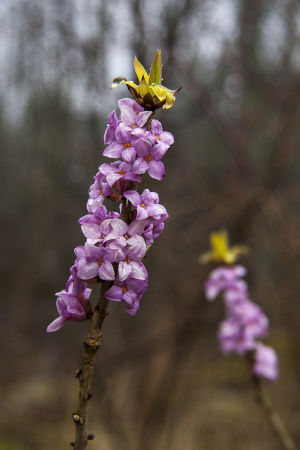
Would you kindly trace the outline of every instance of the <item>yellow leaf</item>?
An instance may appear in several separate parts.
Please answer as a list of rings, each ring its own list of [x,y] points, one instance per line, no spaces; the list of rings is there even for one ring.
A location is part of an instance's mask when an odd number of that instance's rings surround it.
[[[143,78],[142,78],[139,85],[138,91],[141,96],[142,97],[143,97],[147,94],[149,93],[149,87],[145,79]]]
[[[122,84],[127,84],[125,85],[130,86],[137,90],[138,88],[138,87],[135,83],[131,81],[123,80],[119,82],[114,79],[112,85],[111,83],[111,88],[115,88]]]
[[[127,80],[126,79],[122,79],[119,77],[118,77],[114,79],[111,85],[111,88],[114,88],[124,83],[126,83]]]
[[[158,98],[161,101],[165,99],[166,97],[167,92],[167,88],[164,87],[160,85],[151,85],[150,88]]]
[[[211,251],[209,251],[199,256],[198,261],[202,264],[206,264],[214,260],[214,253]]]
[[[161,50],[157,49],[150,69],[149,80],[149,85],[156,84],[154,85],[161,84],[162,71],[161,56]]]
[[[175,100],[175,96],[172,94],[168,92],[167,91],[166,97],[166,101],[164,105],[163,104],[163,109],[167,110],[167,109],[171,108],[174,104]]]
[[[220,232],[215,232],[211,233],[210,238],[211,246],[216,257],[216,258],[221,259],[225,256],[228,250],[228,235],[226,230],[220,230]]]
[[[210,242],[212,250],[203,254],[198,260],[203,264],[212,261],[218,262],[222,262],[226,264],[234,264],[240,255],[246,254],[248,252],[248,248],[245,246],[237,246],[229,247],[229,243],[228,234],[226,230],[220,230],[219,232],[215,232],[211,233],[210,238]]]
[[[136,74],[138,78],[138,79],[140,83],[143,77],[148,84],[149,77],[144,67],[143,66],[135,56],[134,62],[134,66]]]

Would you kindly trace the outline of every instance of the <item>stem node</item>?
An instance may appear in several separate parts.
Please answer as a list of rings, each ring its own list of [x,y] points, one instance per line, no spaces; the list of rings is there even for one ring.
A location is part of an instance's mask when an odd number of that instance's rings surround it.
[[[72,416],[73,417],[73,421],[77,424],[78,424],[82,425],[84,421],[82,417],[76,413],[73,413]]]

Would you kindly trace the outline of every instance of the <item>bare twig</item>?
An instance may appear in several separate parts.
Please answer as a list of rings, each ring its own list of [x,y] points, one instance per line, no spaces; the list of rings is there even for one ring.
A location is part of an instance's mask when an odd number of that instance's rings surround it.
[[[266,415],[270,425],[274,433],[277,437],[281,444],[283,449],[288,450],[298,450],[292,438],[284,424],[279,414],[274,407],[265,390],[263,384],[263,380],[258,376],[252,373],[252,381],[257,397],[258,402],[262,407]],[[252,367],[253,359],[253,355],[249,353],[247,356],[248,361]]]
[[[75,425],[75,441],[74,446],[75,450],[82,450],[86,448],[88,439],[93,437],[87,434],[88,412],[88,402],[91,397],[91,387],[94,370],[96,355],[101,343],[103,322],[107,314],[108,301],[104,297],[105,291],[111,286],[112,282],[108,281],[104,281],[102,284],[98,302],[94,310],[91,320],[87,338],[84,343],[84,350],[83,363],[81,368],[76,375],[79,380],[79,389],[77,410],[72,414]]]

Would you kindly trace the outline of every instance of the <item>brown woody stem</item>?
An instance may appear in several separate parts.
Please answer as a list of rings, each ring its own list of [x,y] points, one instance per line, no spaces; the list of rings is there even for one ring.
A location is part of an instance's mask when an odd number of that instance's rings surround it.
[[[97,352],[101,344],[103,323],[107,313],[108,301],[104,297],[105,291],[111,286],[112,282],[108,281],[101,282],[101,290],[98,301],[93,313],[91,320],[87,338],[84,343],[84,352],[83,361],[81,369],[77,372],[76,376],[79,380],[79,389],[77,409],[72,415],[75,426],[75,443],[72,444],[76,450],[81,450],[86,449],[88,441],[87,427],[88,419],[88,402],[91,397],[91,387],[94,370],[95,361]]]

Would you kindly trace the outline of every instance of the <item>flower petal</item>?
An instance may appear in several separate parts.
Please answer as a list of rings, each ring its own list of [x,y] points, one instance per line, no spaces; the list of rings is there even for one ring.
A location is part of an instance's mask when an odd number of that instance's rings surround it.
[[[161,142],[157,142],[153,147],[151,154],[153,159],[158,160],[159,160],[164,156],[170,146],[166,146],[168,145]]]
[[[124,161],[130,163],[134,161],[136,156],[136,152],[133,147],[131,147],[124,149],[121,153],[121,155]]]
[[[121,261],[118,266],[118,277],[120,281],[123,281],[128,278],[132,271],[131,264],[126,263],[123,261]]]
[[[161,122],[155,119],[152,119],[151,122],[151,129],[152,133],[156,136],[160,136],[160,135],[162,132],[163,131]]]
[[[100,234],[99,231],[99,225],[95,223],[85,223],[81,225],[81,228],[82,232],[86,238],[91,239],[99,239]]]
[[[98,266],[97,262],[88,262],[84,259],[80,259],[77,264],[78,276],[80,278],[84,280],[88,280],[97,276],[98,272]]]
[[[135,124],[136,118],[136,114],[131,105],[126,101],[124,100],[130,100],[128,99],[123,99],[118,102],[118,103],[120,110],[120,116],[123,123],[130,126],[134,126]]]
[[[119,143],[115,142],[114,142],[104,149],[103,154],[105,156],[112,158],[119,158],[121,157],[121,153],[123,149],[123,145]]]
[[[112,263],[106,260],[104,260],[104,261],[99,267],[98,271],[99,277],[103,280],[114,280],[115,278],[115,274]]]
[[[161,141],[169,146],[171,146],[174,142],[174,136],[169,132],[163,131],[160,135],[159,137]]]
[[[149,162],[149,167],[148,172],[151,177],[158,180],[162,180],[163,179],[165,175],[165,171],[163,163],[161,161],[157,161],[153,160]]]
[[[123,296],[123,301],[125,301],[128,305],[132,305],[136,300],[137,299],[137,295],[133,290],[129,289]]]
[[[46,331],[49,332],[54,332],[58,330],[63,327],[66,321],[65,318],[60,316],[61,317],[56,318],[54,321],[49,324]]]
[[[124,124],[122,123],[120,123],[120,124],[116,130],[116,141],[121,144],[123,144],[130,143],[131,139],[131,135],[130,134],[125,128]]]
[[[160,204],[154,204],[149,206],[148,205],[147,209],[149,217],[159,218],[159,216],[160,216],[167,213],[167,212],[164,206]]]
[[[142,262],[131,261],[130,265],[132,269],[131,276],[134,278],[141,280],[145,280],[148,278],[148,274],[146,269]]]
[[[107,176],[107,182],[110,187],[112,187],[116,182],[117,181],[123,178],[123,175],[119,173],[115,172],[116,173],[112,173]]]
[[[141,129],[145,125],[148,119],[152,114],[152,111],[143,111],[138,114],[136,118],[136,123]]]
[[[129,200],[132,204],[132,205],[136,207],[136,206],[140,204],[140,196],[136,191],[132,190],[128,190],[123,193],[123,196]]]
[[[141,174],[145,173],[149,166],[147,162],[142,158],[138,158],[133,164],[132,169],[135,174]]]
[[[136,146],[137,152],[140,157],[144,157],[150,154],[152,149],[152,144],[149,140],[142,138],[138,141],[138,142]]]
[[[148,209],[144,207],[142,207],[138,205],[137,207],[137,211],[136,220],[141,221],[139,220],[144,220],[148,218]]]
[[[115,285],[105,292],[105,298],[106,298],[111,301],[121,301],[122,299],[123,292],[121,287]]]
[[[143,233],[145,225],[145,221],[143,220],[134,220],[129,226],[129,230],[128,228],[129,235],[134,235],[132,234],[140,235]]]
[[[144,240],[141,236],[137,235],[135,235],[130,238],[129,238],[127,242],[130,247],[127,250],[127,254],[129,258],[134,260],[143,258],[146,252],[146,245]]]

